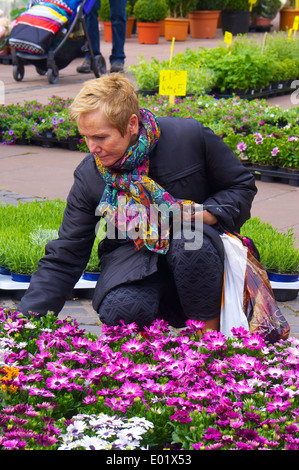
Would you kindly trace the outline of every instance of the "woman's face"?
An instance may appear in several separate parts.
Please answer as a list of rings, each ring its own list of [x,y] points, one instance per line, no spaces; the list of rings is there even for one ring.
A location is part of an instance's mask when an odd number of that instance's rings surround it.
[[[131,116],[124,136],[105,119],[100,110],[95,110],[81,115],[78,125],[79,131],[85,138],[88,147],[91,153],[93,153],[97,155],[103,166],[110,167],[121,158],[122,158],[126,151],[135,141],[138,134],[138,117],[134,114]]]

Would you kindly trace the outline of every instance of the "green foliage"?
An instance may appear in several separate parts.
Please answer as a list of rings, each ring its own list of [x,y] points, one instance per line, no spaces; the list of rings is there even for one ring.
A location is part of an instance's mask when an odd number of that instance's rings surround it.
[[[110,21],[110,7],[109,0],[101,0],[101,7],[98,11],[99,16],[102,22],[103,21]]]
[[[193,9],[196,10],[200,10],[213,11],[222,10],[223,4],[223,0],[196,0]]]
[[[225,6],[224,6],[223,10],[228,11],[249,11],[249,1],[247,0],[226,0]]]
[[[193,10],[194,10],[194,0],[167,0],[168,7],[169,9],[169,13],[170,17],[175,18],[185,18],[187,17],[189,12]]]
[[[45,252],[45,246],[48,241],[55,239],[58,235],[58,229],[61,223],[65,206],[65,202],[58,199],[51,201],[49,200],[20,203],[16,206],[7,204],[5,205],[0,205],[0,217],[1,221],[0,236],[0,265],[4,266],[14,272],[21,274],[32,274],[37,268],[38,262]]]
[[[4,205],[0,205],[0,218],[1,222],[0,235],[0,266],[3,266],[14,272],[21,274],[32,274],[37,268],[39,260],[45,253],[45,246],[50,241],[58,238],[58,230],[61,224],[66,203],[58,199],[54,200],[48,200],[46,199],[41,202],[37,200],[30,202],[20,203],[16,206],[8,204]],[[99,271],[98,246],[99,242],[105,237],[105,228],[103,224],[100,224],[99,230],[93,246],[88,265],[88,271]]]
[[[168,11],[166,0],[153,0],[149,2],[146,0],[137,0],[136,4],[135,4],[133,9],[133,13],[135,17],[137,22],[156,22],[164,20],[166,18]]]
[[[153,57],[150,63],[141,56],[137,66],[134,65],[129,68],[134,74],[137,85],[140,90],[158,90],[160,71],[164,69],[173,70],[187,70],[187,94],[198,93],[204,93],[211,90],[214,78],[214,74],[212,70],[206,66],[195,60],[194,53],[189,49],[183,53],[179,53],[173,57],[171,67],[168,60],[160,62]]]
[[[275,17],[281,6],[281,1],[279,0],[257,0],[256,4],[253,6],[252,13],[254,15],[258,15],[263,17],[272,19],[275,18]]]
[[[172,60],[172,67],[188,71],[188,82],[192,81],[192,76],[199,75],[198,69],[202,69],[202,76],[207,76],[208,80],[205,87],[199,80],[199,86],[196,90],[196,82],[186,84],[193,90],[186,93],[200,93],[210,90],[211,88],[218,89],[222,92],[230,90],[246,91],[255,90],[268,86],[270,82],[291,79],[296,79],[299,75],[299,40],[289,42],[284,34],[275,34],[269,38],[263,51],[262,44],[253,38],[251,39],[246,36],[236,37],[229,49],[224,43],[215,48],[209,49],[200,48],[193,50],[188,49],[183,53],[174,56]],[[139,89],[157,89],[159,81],[159,72],[164,67],[169,67],[167,61],[159,62],[154,58],[151,63],[146,64],[142,56],[140,62],[129,69],[134,72],[135,78]]]
[[[261,222],[259,218],[255,217],[250,219],[242,226],[241,233],[243,236],[247,236],[253,239],[256,246],[260,253],[260,261],[262,265],[266,270],[279,273],[294,273],[299,272],[299,249],[296,248],[295,243],[296,240],[293,233],[292,229],[290,229],[285,233],[280,232],[270,224],[265,222]]]

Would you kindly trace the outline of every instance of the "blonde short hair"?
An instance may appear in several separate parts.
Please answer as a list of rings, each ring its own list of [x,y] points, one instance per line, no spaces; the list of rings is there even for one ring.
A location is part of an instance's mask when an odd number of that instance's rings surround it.
[[[114,127],[119,130],[122,136],[124,135],[130,118],[132,114],[136,114],[140,121],[139,103],[137,91],[130,80],[120,73],[113,73],[111,74],[106,74],[97,79],[90,80],[84,83],[83,87],[74,100],[69,109],[70,118],[79,123],[81,115],[99,109],[102,113],[106,120]]]

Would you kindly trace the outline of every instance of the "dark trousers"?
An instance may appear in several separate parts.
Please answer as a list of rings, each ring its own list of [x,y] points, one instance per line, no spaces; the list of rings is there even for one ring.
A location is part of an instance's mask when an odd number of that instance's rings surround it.
[[[109,0],[110,8],[110,16],[112,28],[112,52],[110,58],[110,63],[117,61],[124,63],[125,58],[124,47],[126,36],[126,10],[127,0]],[[86,23],[94,55],[100,55],[100,40],[98,22],[98,11],[101,5],[101,0],[96,0],[95,4],[86,18]],[[90,56],[87,52],[86,58],[90,58]]]
[[[183,327],[188,318],[204,321],[215,318],[220,315],[223,284],[223,255],[220,244],[216,247],[209,237],[204,235],[202,247],[195,250],[186,250],[183,239],[173,239],[166,255],[159,255],[158,271],[147,278],[128,284],[120,285],[110,291],[103,300],[99,309],[100,320],[107,325],[117,325],[121,319],[127,324],[134,322],[140,327],[148,326],[157,318],[163,318],[175,327]]]

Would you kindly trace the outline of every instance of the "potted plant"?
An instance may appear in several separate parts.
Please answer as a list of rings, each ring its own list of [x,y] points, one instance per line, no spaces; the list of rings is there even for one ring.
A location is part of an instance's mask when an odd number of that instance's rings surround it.
[[[257,26],[269,27],[272,21],[276,16],[281,6],[281,0],[269,0],[266,2],[263,0],[257,0],[256,4],[252,7],[252,25]]]
[[[253,217],[246,222],[242,227],[241,234],[249,237],[253,240],[260,254],[260,262],[268,274],[269,280],[273,282],[285,283],[285,288],[273,289],[276,300],[282,301],[291,300],[297,297],[299,289],[291,287],[293,282],[296,287],[299,280],[299,250],[295,244],[296,240],[291,228],[286,233],[280,232],[270,224],[265,222],[261,222],[259,218]]]
[[[283,7],[280,11],[280,30],[281,30],[285,31],[293,28],[294,21],[296,16],[299,16],[299,4],[298,0],[289,0],[285,2]]]
[[[101,0],[101,8],[98,10],[99,18],[102,22],[104,30],[104,38],[105,42],[112,42],[112,30],[110,18],[110,7],[109,0]]]
[[[194,0],[167,0],[169,11],[169,15],[165,19],[165,40],[172,40],[174,37],[176,41],[185,41],[187,38],[189,27],[189,23],[188,14],[193,10]]]
[[[127,20],[126,31],[126,38],[130,38],[132,34],[133,30],[134,23],[135,21],[135,17],[130,15],[132,14],[132,6],[128,1],[126,8],[126,16]]]
[[[215,38],[219,19],[221,11],[221,7],[223,3],[221,0],[198,0],[195,2],[194,9],[189,13],[190,27],[190,34],[191,38]]]
[[[168,11],[166,0],[152,0],[150,3],[146,0],[138,0],[135,4],[133,9],[133,13],[136,19],[137,24],[138,34],[139,43],[144,44],[156,44],[159,42],[160,32],[160,22],[165,19]]]
[[[244,34],[248,33],[249,29],[250,19],[250,15],[249,0],[227,0],[225,6],[221,12],[222,28],[223,34],[227,31],[232,33],[233,35]]]

